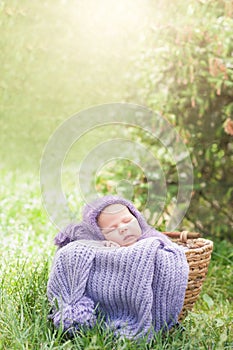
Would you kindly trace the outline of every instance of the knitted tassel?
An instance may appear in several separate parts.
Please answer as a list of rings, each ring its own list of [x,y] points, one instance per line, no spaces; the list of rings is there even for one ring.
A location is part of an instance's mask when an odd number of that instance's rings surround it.
[[[57,251],[48,283],[47,290],[48,298],[53,306],[54,313],[51,317],[53,320],[56,327],[62,326],[63,329],[66,330],[75,325],[86,324],[90,326],[94,324],[95,320],[94,306],[94,302],[85,295],[86,284],[95,254],[94,250],[90,248],[86,252],[81,245],[75,243],[77,242],[72,242]]]
[[[94,308],[94,302],[89,298],[84,296],[81,300],[72,304],[63,304],[61,310],[56,312],[52,317],[55,327],[59,328],[61,326],[65,330],[72,330],[73,328],[78,329],[80,325],[86,325],[91,327],[96,323],[96,318],[93,312]]]

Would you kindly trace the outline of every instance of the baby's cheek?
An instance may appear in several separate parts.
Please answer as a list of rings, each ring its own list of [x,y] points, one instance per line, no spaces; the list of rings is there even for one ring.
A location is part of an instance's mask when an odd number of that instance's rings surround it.
[[[135,235],[136,234],[137,236],[141,236],[142,232],[141,228],[138,222],[139,221],[135,221],[132,226],[131,228]]]

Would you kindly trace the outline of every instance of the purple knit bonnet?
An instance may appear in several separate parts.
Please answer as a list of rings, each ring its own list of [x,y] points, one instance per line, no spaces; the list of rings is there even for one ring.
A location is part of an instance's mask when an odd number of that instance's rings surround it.
[[[144,235],[153,229],[146,221],[142,214],[136,209],[132,202],[121,197],[112,195],[108,195],[91,202],[86,205],[83,210],[83,219],[81,223],[75,224],[70,224],[55,237],[55,244],[61,247],[73,241],[83,239],[90,240],[103,240],[105,239],[98,225],[97,221],[100,214],[103,210],[106,207],[113,204],[121,204],[127,207],[129,210],[137,219],[142,231],[142,236],[146,236]]]

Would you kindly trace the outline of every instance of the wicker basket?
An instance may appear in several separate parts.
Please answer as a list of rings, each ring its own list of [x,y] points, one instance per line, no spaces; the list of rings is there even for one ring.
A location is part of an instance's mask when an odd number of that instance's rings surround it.
[[[181,312],[179,316],[179,321],[182,321],[186,316],[189,310],[191,311],[199,295],[202,288],[202,285],[206,277],[213,247],[213,242],[209,240],[201,238],[199,233],[193,232],[184,231],[182,232],[163,232],[175,242],[188,248],[185,252],[186,256],[189,266],[189,277],[183,307]]]

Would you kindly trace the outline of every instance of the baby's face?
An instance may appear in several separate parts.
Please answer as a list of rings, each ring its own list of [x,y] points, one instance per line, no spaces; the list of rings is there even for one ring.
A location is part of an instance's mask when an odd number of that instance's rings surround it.
[[[106,240],[112,241],[122,246],[128,246],[136,242],[142,233],[140,226],[137,220],[131,213],[125,205],[119,204],[114,204],[108,206],[103,210],[99,216],[98,220],[98,224]]]

